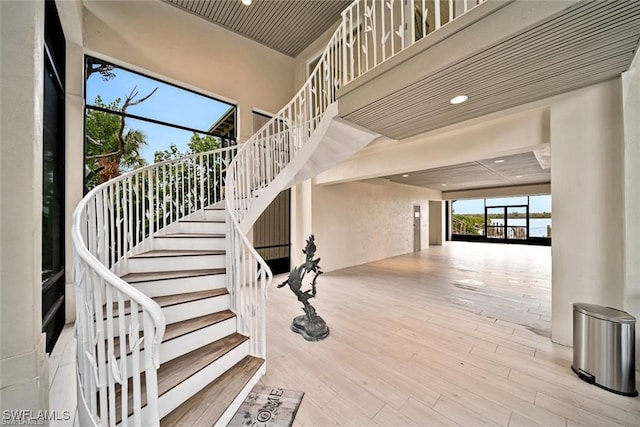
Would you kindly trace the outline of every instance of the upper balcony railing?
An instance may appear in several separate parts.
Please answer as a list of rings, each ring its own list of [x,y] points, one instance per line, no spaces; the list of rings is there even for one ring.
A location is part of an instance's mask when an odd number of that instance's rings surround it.
[[[343,36],[339,47],[343,56],[342,63],[346,65],[341,68],[343,86],[369,71],[418,41],[487,0],[357,0],[342,12],[341,32]]]

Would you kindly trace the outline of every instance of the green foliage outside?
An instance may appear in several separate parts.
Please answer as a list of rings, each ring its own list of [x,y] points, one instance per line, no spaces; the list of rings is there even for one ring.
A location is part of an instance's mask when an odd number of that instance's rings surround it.
[[[141,130],[131,129],[125,129],[124,118],[118,115],[96,110],[87,109],[85,123],[85,138],[86,174],[85,183],[88,190],[125,172],[145,166],[147,161],[140,156],[140,149],[147,143],[145,134]],[[109,104],[105,104],[100,96],[96,96],[94,105],[115,111],[122,111],[121,99],[119,98]]]
[[[454,234],[475,235],[483,235],[485,224],[485,216],[482,214],[457,214],[453,213],[452,230]],[[551,212],[537,212],[528,214],[530,219],[537,218],[551,218]],[[526,218],[526,214],[523,212],[510,212],[507,217],[511,219]],[[487,220],[496,219],[500,219],[504,218],[504,214],[487,214]]]
[[[189,152],[184,153],[179,150],[176,144],[171,144],[169,149],[166,150],[156,151],[154,155],[154,161],[155,163],[178,158],[195,153],[201,153],[221,148],[221,142],[220,138],[208,135],[201,136],[197,133],[193,133],[188,144]]]
[[[126,117],[115,114],[87,108],[85,120],[85,182],[87,191],[98,185],[129,171],[137,169],[147,165],[146,161],[140,154],[140,149],[147,144],[146,135],[140,130],[126,128]],[[207,135],[201,136],[194,132],[188,144],[189,152],[181,153],[176,144],[171,144],[170,149],[154,152],[154,162],[160,162],[179,158],[189,154],[206,152],[221,148],[222,143],[220,138]],[[154,94],[157,88],[145,96],[139,97],[135,87],[125,99],[119,98],[107,105],[99,95],[95,98],[94,106],[108,110],[125,113],[127,108],[142,103]],[[92,58],[87,58],[85,71],[87,81],[93,73],[98,73],[103,81],[109,81],[116,77],[114,66]],[[213,178],[216,171],[220,171],[221,165],[208,165],[209,170],[205,172]]]
[[[484,222],[485,220],[484,215],[453,214],[453,223],[454,227],[453,229],[455,234],[477,235],[481,235],[480,230],[484,231]]]

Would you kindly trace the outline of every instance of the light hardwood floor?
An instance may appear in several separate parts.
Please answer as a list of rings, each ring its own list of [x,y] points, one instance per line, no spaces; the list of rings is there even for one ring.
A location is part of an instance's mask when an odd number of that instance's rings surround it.
[[[75,371],[75,345],[76,343],[74,335],[73,324],[66,324],[53,349],[49,356],[49,410],[56,411],[59,415],[59,419],[53,420],[49,423],[49,427],[78,427],[77,411],[77,405]],[[63,418],[69,418],[67,421]]]
[[[261,380],[263,384],[306,392],[295,422],[299,426],[395,426],[414,425],[427,426],[450,425],[475,426],[495,425],[514,426],[600,426],[615,425],[640,426],[640,399],[618,396],[580,381],[570,369],[572,354],[570,349],[550,342],[551,248],[454,242],[420,252],[325,274],[319,277],[318,297],[312,302],[331,328],[331,335],[323,342],[309,343],[289,330],[290,319],[302,313],[301,306],[287,288],[275,289],[285,276],[277,277],[269,291],[267,375]],[[51,409],[69,410],[75,422],[74,342],[71,325],[67,325],[50,358]],[[71,420],[52,425],[76,425]],[[322,242],[318,242],[318,255],[322,258]]]
[[[325,274],[319,277],[318,296],[312,303],[331,328],[330,336],[322,342],[308,343],[288,329],[291,319],[303,311],[288,288],[276,289],[275,285],[287,277],[279,275],[269,291],[267,375],[262,379],[262,384],[299,390],[306,392],[295,422],[299,426],[433,425],[572,426],[640,425],[640,399],[620,396],[581,382],[570,369],[573,350],[550,342],[551,248],[455,242],[416,253]],[[322,244],[318,241],[318,255],[322,257]]]

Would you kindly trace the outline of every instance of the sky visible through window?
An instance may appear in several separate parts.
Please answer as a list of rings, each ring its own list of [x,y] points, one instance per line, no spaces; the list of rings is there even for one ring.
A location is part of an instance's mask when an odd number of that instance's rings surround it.
[[[116,67],[114,71],[115,77],[105,82],[99,73],[93,73],[86,82],[86,105],[94,105],[96,96],[100,96],[105,104],[109,104],[117,98],[121,99],[120,106],[135,87],[139,98],[144,97],[157,87],[156,92],[148,99],[140,104],[128,108],[127,113],[201,130],[206,131],[232,106],[223,102],[186,90]],[[126,118],[127,128],[141,130],[146,136],[147,144],[141,150],[140,155],[150,164],[154,162],[154,152],[169,149],[171,144],[175,144],[181,152],[188,152],[187,146],[193,133],[188,131],[133,119]]]
[[[453,205],[453,210],[455,214],[473,214],[484,215],[485,205],[485,199],[469,199],[467,200],[456,200]],[[543,195],[539,196],[531,196],[529,199],[530,212],[551,212],[551,195]],[[522,197],[515,197],[495,198],[487,199],[487,206],[527,205],[527,196]]]

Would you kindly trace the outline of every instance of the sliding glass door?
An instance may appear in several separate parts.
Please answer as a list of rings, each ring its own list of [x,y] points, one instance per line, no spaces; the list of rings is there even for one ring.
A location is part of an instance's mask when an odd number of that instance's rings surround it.
[[[521,240],[526,241],[529,235],[528,208],[527,204],[522,206],[499,206],[487,207],[485,213],[487,220],[487,239],[508,241]]]

